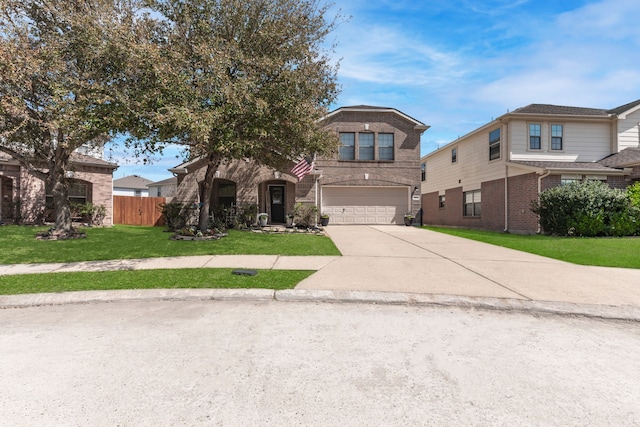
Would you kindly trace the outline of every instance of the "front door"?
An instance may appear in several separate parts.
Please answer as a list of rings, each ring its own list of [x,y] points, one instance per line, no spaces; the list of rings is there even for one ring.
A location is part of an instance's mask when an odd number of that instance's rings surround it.
[[[276,223],[285,223],[285,186],[270,186],[269,189],[270,198],[271,218],[271,222]]]

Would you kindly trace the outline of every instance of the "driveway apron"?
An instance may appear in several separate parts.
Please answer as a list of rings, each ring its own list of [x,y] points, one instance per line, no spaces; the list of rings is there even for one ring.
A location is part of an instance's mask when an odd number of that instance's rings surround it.
[[[640,306],[640,270],[581,266],[414,227],[398,226],[356,226],[327,226],[327,231],[343,256],[328,264],[298,285],[297,289],[317,289],[428,293],[548,301],[558,301],[585,304],[626,305]]]

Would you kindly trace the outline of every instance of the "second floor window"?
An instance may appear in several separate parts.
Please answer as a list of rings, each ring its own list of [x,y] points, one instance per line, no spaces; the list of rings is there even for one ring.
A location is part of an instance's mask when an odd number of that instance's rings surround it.
[[[374,133],[358,133],[358,141],[359,153],[358,160],[374,160]]]
[[[551,150],[563,150],[563,125],[555,124],[551,126]]]
[[[453,148],[451,151],[451,161],[452,163],[456,163],[457,161],[457,148]]]
[[[421,166],[421,181],[426,181],[426,163],[422,163]]]
[[[355,160],[355,133],[340,133],[340,138],[339,159],[342,160]]]
[[[529,124],[529,149],[534,150],[541,150],[541,124]]]
[[[339,132],[340,141],[339,154],[339,160],[374,161],[393,161],[395,157],[395,150],[394,133],[357,132]]]
[[[494,130],[489,133],[489,160],[500,159],[500,138],[501,140],[500,132],[500,128]]]
[[[378,136],[378,140],[379,160],[394,160],[394,134],[390,133],[379,133]]]

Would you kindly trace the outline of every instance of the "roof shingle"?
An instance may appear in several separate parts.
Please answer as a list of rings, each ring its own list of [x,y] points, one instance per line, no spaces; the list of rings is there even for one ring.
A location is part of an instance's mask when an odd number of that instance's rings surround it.
[[[553,105],[547,104],[530,104],[530,105],[516,109],[511,113],[520,114],[537,114],[560,115],[566,115],[599,116],[607,117],[609,115],[607,110],[602,109],[578,107]]]

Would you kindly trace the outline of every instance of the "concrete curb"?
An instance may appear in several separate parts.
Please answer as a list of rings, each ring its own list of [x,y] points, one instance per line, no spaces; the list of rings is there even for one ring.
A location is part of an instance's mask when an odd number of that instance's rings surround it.
[[[219,300],[223,301],[234,300],[254,301],[265,300],[274,300],[274,291],[269,289],[144,289],[140,290],[85,291],[53,293],[28,294],[0,296],[0,309],[79,304],[87,304],[135,301],[171,301],[204,300]]]
[[[615,306],[580,304],[564,302],[539,301],[433,294],[401,293],[333,290],[285,290],[277,291],[266,289],[150,289],[142,290],[90,291],[0,296],[0,309],[22,308],[61,305],[107,303],[133,301],[178,301],[201,300],[234,301],[266,301],[332,303],[454,307],[485,310],[491,310],[552,315],[575,316],[611,320],[640,321],[640,308],[632,306]]]
[[[539,301],[516,299],[481,297],[473,297],[453,295],[435,294],[402,293],[330,290],[284,290],[276,292],[275,297],[277,301],[299,301],[341,303],[387,304],[427,306],[441,306],[518,312],[538,314],[546,314],[576,316],[614,320],[640,321],[640,308],[633,306],[615,306],[571,303],[567,302]]]

